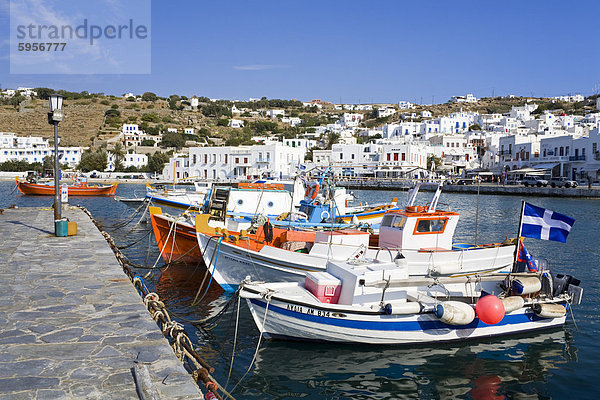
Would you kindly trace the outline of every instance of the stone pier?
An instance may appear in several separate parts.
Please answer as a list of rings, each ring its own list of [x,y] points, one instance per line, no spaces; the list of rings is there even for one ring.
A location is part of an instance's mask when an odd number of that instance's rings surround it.
[[[175,355],[143,304],[142,300],[122,270],[108,244],[91,220],[81,209],[72,208],[62,214],[78,224],[78,235],[67,237],[54,237],[53,210],[35,208],[5,209],[0,220],[0,399],[138,399],[133,371],[135,364],[143,364],[149,370],[151,381],[150,389],[162,399],[202,399],[200,391]]]

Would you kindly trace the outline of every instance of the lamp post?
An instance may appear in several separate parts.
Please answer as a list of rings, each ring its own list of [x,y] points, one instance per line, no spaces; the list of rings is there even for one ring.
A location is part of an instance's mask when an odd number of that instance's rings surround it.
[[[61,207],[59,185],[59,167],[58,144],[58,123],[62,120],[64,115],[62,110],[63,96],[53,94],[49,96],[49,107],[50,111],[48,114],[48,120],[49,124],[54,125],[54,144],[55,148],[54,155],[55,168],[54,169],[54,184],[55,188],[54,209],[54,217],[55,221],[61,219]]]

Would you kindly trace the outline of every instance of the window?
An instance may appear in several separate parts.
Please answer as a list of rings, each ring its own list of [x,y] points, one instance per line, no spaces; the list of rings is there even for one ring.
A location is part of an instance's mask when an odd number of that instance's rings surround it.
[[[340,153],[340,160],[344,159],[343,158],[343,153]]]
[[[569,146],[566,146],[565,155],[568,156],[569,156]]]
[[[248,162],[248,158],[246,157],[244,157],[244,164],[247,164]]]
[[[381,225],[383,227],[387,227],[392,226],[392,222],[394,218],[394,216],[392,215],[384,215]]]
[[[441,233],[444,231],[448,218],[438,218],[434,219],[422,219],[418,220],[417,225],[415,229],[415,233],[420,233],[424,234],[429,233]]]
[[[581,151],[581,156],[584,157],[585,157],[585,148],[582,148]]]
[[[228,162],[228,156],[226,153],[224,156],[224,163],[227,164]]]
[[[560,156],[564,156],[564,147],[560,147]]]
[[[352,161],[353,160],[355,159],[355,155],[353,153],[351,156]]]
[[[391,155],[389,152],[387,155],[387,161],[391,161]]]
[[[402,161],[406,161],[406,154],[404,153],[401,154],[401,159]]]
[[[235,163],[238,164],[239,164],[239,157],[236,157],[235,159]]]
[[[396,229],[402,230],[406,222],[406,218],[402,217],[396,217],[391,225],[394,228],[398,228]]]
[[[394,153],[394,161],[398,161],[399,157],[399,153]]]
[[[208,162],[208,155],[206,154],[204,154],[204,164],[207,164]]]
[[[197,158],[196,154],[193,154],[192,159],[192,163],[195,164],[196,164]]]

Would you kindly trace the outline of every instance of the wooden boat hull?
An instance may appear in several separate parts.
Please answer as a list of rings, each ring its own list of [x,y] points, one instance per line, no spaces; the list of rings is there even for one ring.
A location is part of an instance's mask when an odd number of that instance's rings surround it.
[[[114,196],[117,188],[117,183],[109,186],[68,186],[68,192],[69,196]],[[39,195],[54,196],[55,194],[54,186],[17,181],[17,187],[20,192],[25,195]]]
[[[176,222],[174,227],[173,220],[162,215],[159,207],[150,207],[150,217],[154,234],[163,259],[166,263],[175,262],[190,264],[198,264],[203,263],[202,255],[198,243],[194,226],[184,222]]]

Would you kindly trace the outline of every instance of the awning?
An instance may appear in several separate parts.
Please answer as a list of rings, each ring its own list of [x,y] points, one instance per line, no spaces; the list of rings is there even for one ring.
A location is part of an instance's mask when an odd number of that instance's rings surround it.
[[[515,174],[515,173],[519,174],[523,174],[535,172],[539,171],[538,169],[530,168],[522,168],[524,169],[519,169],[506,172],[509,174]]]
[[[600,170],[600,165],[588,165],[590,166],[585,166],[581,169],[584,171],[591,172],[595,172]]]
[[[543,163],[545,164],[540,164],[533,166],[537,169],[551,169],[560,164],[558,163]]]

